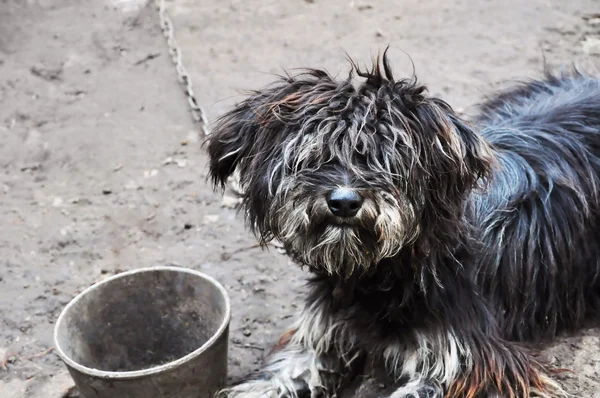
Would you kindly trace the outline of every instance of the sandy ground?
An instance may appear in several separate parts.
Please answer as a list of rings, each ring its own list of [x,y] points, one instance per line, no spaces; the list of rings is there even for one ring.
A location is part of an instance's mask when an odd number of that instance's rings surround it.
[[[206,182],[206,156],[199,144],[197,127],[192,123],[152,7],[143,0],[0,0],[0,218],[4,226],[0,231],[0,397],[62,397],[73,384],[52,348],[52,327],[60,311],[75,294],[91,284],[121,270],[161,264],[176,264],[204,271],[220,280],[230,292],[233,308],[231,329],[230,378],[235,378],[259,366],[265,352],[291,320],[302,300],[304,274],[273,250],[264,252],[254,247],[255,239],[244,230],[242,220]],[[432,0],[376,1],[176,0],[168,2],[186,62],[201,102],[213,119],[234,103],[245,89],[258,88],[281,69],[308,66],[326,67],[333,73],[346,72],[345,52],[363,63],[389,43],[397,74],[411,74],[410,54],[419,78],[430,86],[432,92],[468,113],[475,103],[506,79],[538,76],[544,58],[553,66],[576,62],[590,69],[600,64],[600,7],[597,0]],[[574,336],[561,337],[543,353],[558,367],[571,370],[558,376],[575,397],[600,397],[600,330],[589,328]]]

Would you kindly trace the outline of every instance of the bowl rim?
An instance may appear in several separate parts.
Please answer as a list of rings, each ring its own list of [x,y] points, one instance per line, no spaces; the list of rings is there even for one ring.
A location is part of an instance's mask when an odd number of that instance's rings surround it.
[[[117,274],[95,283],[84,290],[73,298],[65,307],[59,316],[54,329],[53,338],[55,347],[58,355],[68,366],[86,375],[107,379],[130,379],[143,377],[159,373],[165,373],[181,365],[194,359],[213,346],[216,341],[225,333],[229,326],[231,314],[230,300],[226,290],[217,280],[210,276],[201,272],[188,268],[176,266],[155,266],[135,269]],[[140,370],[130,371],[105,371],[85,366],[76,362],[68,355],[63,350],[58,340],[59,330],[66,314],[74,305],[86,295],[92,291],[115,280],[139,273],[161,271],[182,272],[194,275],[207,281],[218,289],[225,301],[225,312],[222,321],[217,330],[207,341],[194,351],[180,358],[162,365]]]

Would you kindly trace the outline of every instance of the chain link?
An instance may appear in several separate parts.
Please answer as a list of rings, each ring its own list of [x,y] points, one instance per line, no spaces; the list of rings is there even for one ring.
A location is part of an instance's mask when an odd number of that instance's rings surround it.
[[[189,107],[194,121],[201,125],[202,131],[205,136],[209,136],[209,124],[205,112],[196,100],[191,79],[182,61],[182,54],[178,46],[174,36],[174,31],[173,24],[166,8],[165,0],[155,0],[155,2],[160,21],[160,25],[167,42],[169,53],[175,66],[179,81],[182,85],[187,98]]]

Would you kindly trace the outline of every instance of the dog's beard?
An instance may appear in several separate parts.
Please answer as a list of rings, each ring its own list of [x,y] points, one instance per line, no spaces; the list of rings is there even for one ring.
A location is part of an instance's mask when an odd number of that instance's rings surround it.
[[[386,192],[370,194],[355,217],[346,219],[333,216],[329,210],[324,198],[315,197],[314,189],[297,189],[290,193],[276,195],[270,207],[273,217],[270,223],[271,234],[282,243],[287,253],[296,261],[314,270],[347,278],[357,273],[366,273],[384,258],[396,255],[400,249],[415,238],[416,234],[414,209],[409,205],[399,206],[399,201]]]

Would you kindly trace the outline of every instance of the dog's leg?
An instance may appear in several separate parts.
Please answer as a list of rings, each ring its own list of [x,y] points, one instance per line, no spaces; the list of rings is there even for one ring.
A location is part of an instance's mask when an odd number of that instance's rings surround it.
[[[393,379],[399,381],[401,386],[391,394],[389,398],[444,398],[444,386],[452,382],[461,372],[461,362],[465,360],[466,355],[464,347],[452,333],[445,336],[440,333],[416,332],[412,336],[387,347],[383,354],[386,368]]]
[[[447,331],[436,333],[416,333],[410,344],[399,344],[388,347],[384,354],[387,368],[396,380],[403,382],[401,386],[391,394],[389,398],[525,398],[561,398],[567,396],[560,386],[544,374],[541,368],[529,355],[510,343],[490,336],[480,335],[460,335]]]
[[[220,392],[219,397],[252,398],[334,397],[353,370],[358,361],[360,354],[354,342],[348,339],[342,322],[336,321],[318,306],[314,305],[305,310],[293,329],[283,337],[275,352],[258,375],[252,375],[240,383]]]

